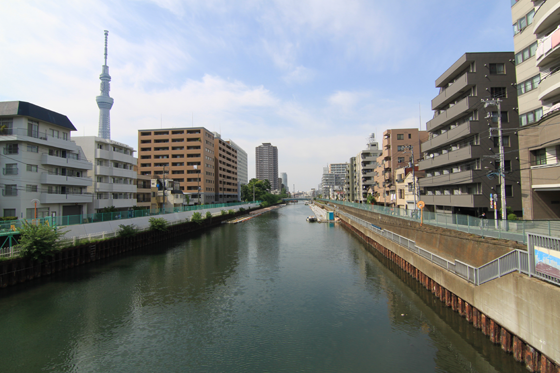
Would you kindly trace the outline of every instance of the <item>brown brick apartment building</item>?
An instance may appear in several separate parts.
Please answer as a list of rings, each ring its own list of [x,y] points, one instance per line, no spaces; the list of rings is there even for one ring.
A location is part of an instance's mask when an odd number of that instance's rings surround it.
[[[156,179],[158,175],[162,178],[165,172],[165,178],[170,178],[180,183],[180,189],[187,193],[192,201],[200,201],[200,203],[214,203],[217,190],[215,178],[215,139],[213,133],[202,127],[194,127],[190,128],[152,129],[138,130],[138,171],[140,175],[149,175]],[[200,187],[200,196],[197,194]]]

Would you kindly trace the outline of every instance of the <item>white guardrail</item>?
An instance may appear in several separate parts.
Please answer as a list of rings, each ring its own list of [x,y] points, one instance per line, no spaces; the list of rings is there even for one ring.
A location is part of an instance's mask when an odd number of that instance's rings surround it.
[[[535,271],[534,259],[532,262],[533,271],[529,272],[529,252],[516,249],[494,260],[479,267],[475,267],[457,260],[452,262],[416,245],[415,242],[392,232],[376,226],[364,220],[344,212],[338,210],[338,214],[343,216],[386,238],[415,253],[462,278],[475,285],[479,285],[515,271],[531,276],[538,277],[542,279],[560,285],[560,281]],[[531,242],[531,236],[528,241]]]

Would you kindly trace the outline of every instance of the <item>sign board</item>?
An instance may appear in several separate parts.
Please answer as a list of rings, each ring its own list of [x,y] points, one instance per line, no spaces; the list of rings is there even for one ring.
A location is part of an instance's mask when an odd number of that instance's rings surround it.
[[[417,204],[418,208],[422,209],[426,206],[425,205],[424,201],[419,201]]]

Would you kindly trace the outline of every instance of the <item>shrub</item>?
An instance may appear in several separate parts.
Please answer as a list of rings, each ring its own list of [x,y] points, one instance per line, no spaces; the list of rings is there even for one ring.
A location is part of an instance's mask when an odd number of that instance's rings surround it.
[[[168,226],[169,226],[168,222],[163,218],[150,218],[149,221],[150,226],[150,230],[154,230],[161,231],[163,232],[168,230]]]
[[[228,209],[228,214],[232,215],[233,214],[236,212],[232,209],[230,209],[229,211]]]
[[[66,233],[44,224],[34,225],[25,222],[19,229],[21,234],[19,242],[20,250],[20,254],[22,257],[42,261],[55,254],[60,248],[60,238]]]
[[[118,237],[124,237],[122,238],[131,237],[138,233],[138,228],[133,224],[129,225],[119,225],[119,228],[117,232],[116,232]]]
[[[516,214],[512,213],[511,213],[507,215],[507,220],[518,220],[518,218]]]
[[[9,216],[11,217],[0,217],[0,221],[7,221],[18,220],[18,217],[14,216]]]
[[[212,217],[212,213],[209,211],[207,211],[205,217],[205,219],[211,219]]]
[[[197,224],[201,224],[203,219],[201,213],[199,212],[194,212],[191,218],[191,221],[197,223]]]
[[[261,203],[261,207],[265,208],[269,206],[269,203],[265,201]]]
[[[245,210],[245,208],[241,207],[239,208],[239,212],[244,212]]]
[[[225,210],[221,210],[221,215],[224,216],[222,215],[226,215],[229,213]]]

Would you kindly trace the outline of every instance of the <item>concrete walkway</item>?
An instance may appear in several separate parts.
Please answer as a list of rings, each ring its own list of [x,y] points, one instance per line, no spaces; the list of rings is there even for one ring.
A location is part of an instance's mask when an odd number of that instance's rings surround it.
[[[327,211],[321,208],[314,204],[309,205],[309,206],[316,217],[318,222],[327,222]]]
[[[65,226],[59,227],[65,232],[64,239],[85,238],[92,236],[99,236],[106,234],[110,236],[119,230],[119,225],[135,225],[138,229],[142,230],[149,227],[149,219],[153,217],[158,218],[163,218],[171,224],[176,223],[190,219],[195,212],[199,212],[204,217],[208,211],[215,215],[220,215],[222,210],[228,210],[232,209],[237,212],[241,208],[250,209],[258,206],[258,204],[252,203],[248,203],[243,205],[239,205],[229,208],[224,207],[205,209],[158,215],[101,222],[78,225]]]

